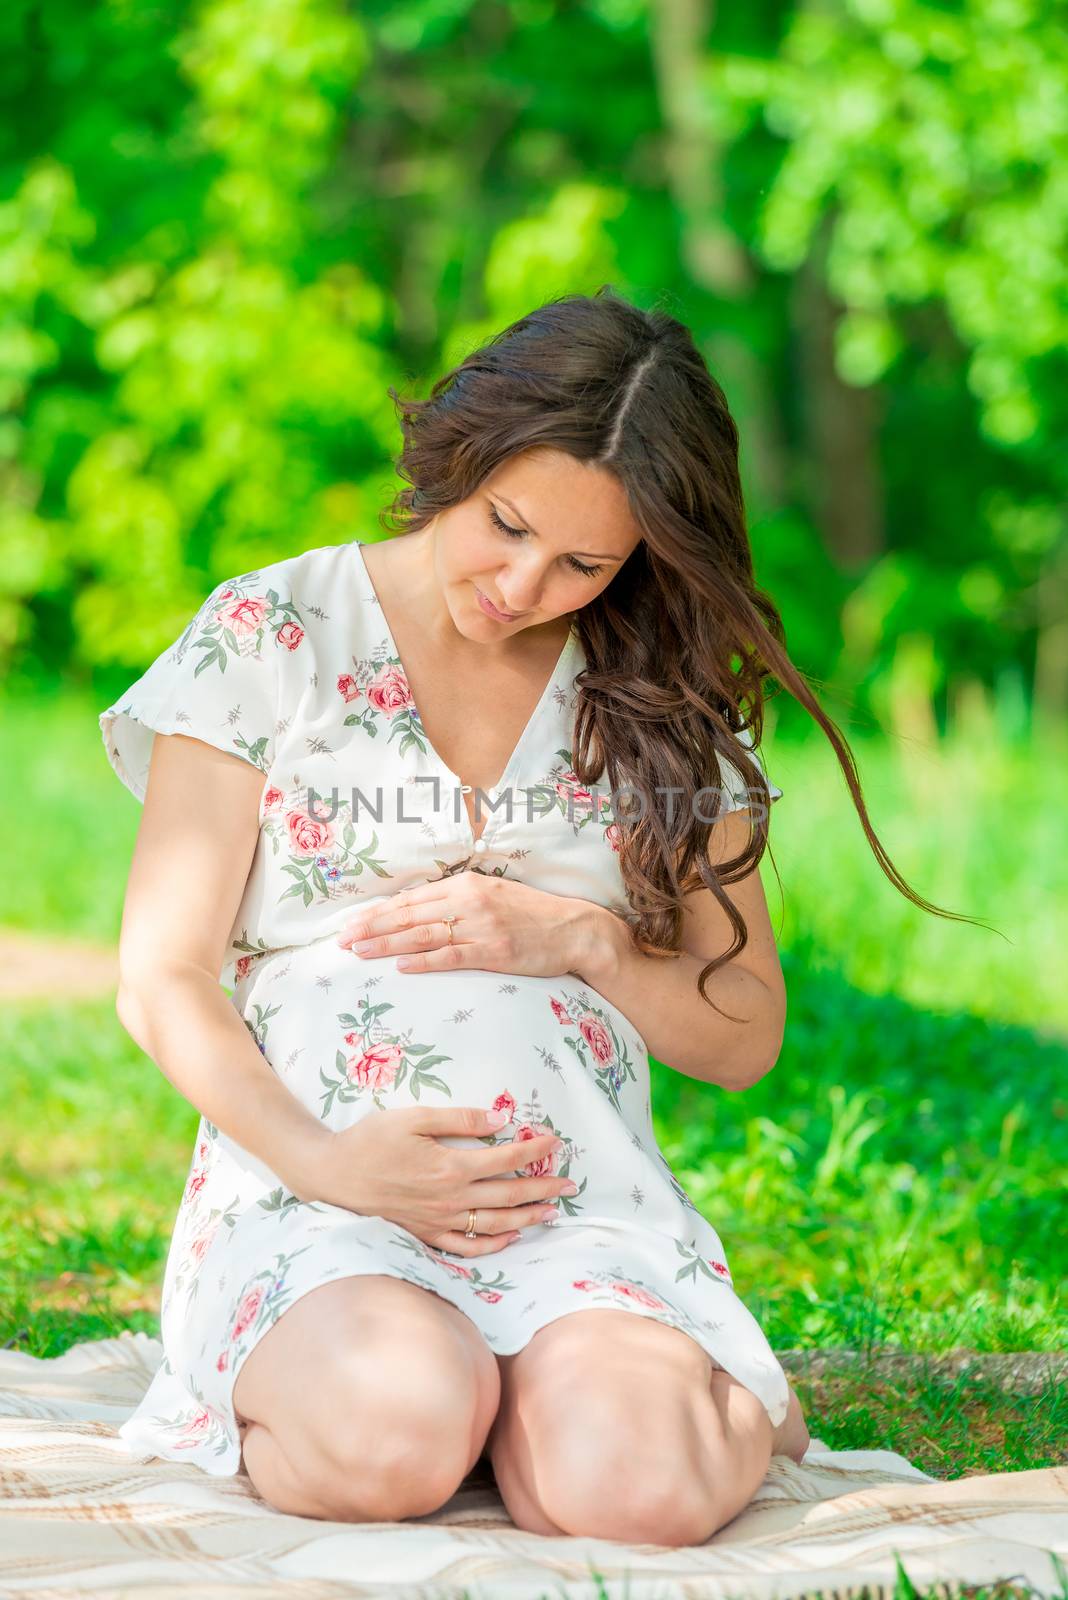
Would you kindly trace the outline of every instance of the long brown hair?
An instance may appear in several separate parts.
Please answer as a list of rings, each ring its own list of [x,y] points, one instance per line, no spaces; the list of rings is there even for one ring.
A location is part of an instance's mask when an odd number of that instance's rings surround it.
[[[413,532],[475,492],[481,482],[513,455],[533,448],[554,448],[608,469],[621,481],[643,538],[603,591],[577,612],[575,624],[588,662],[578,679],[572,769],[583,784],[597,783],[606,769],[613,795],[630,787],[644,799],[636,821],[620,816],[620,864],[632,910],[629,920],[634,947],[649,955],[676,955],[681,949],[683,894],[707,886],[732,922],[734,942],[698,974],[700,996],[719,1010],[704,988],[713,973],[739,953],[749,940],[744,920],[722,889],[757,867],[767,847],[771,798],[764,773],[736,738],[744,730],[759,751],[769,677],[787,689],[823,729],[838,758],[868,841],[882,870],[898,890],[922,909],[960,921],[977,921],[936,907],[913,891],[890,860],[871,826],[851,749],[787,654],[783,621],[770,596],[756,586],[738,466],[738,433],[725,397],[684,325],[661,309],[642,310],[605,285],[593,296],[575,294],[554,299],[511,324],[437,380],[424,401],[389,393],[398,409],[404,442],[396,470],[407,483],[380,517],[389,532]],[[720,759],[730,762],[756,797],[749,840],[742,853],[713,866],[708,853],[714,817],[702,818],[706,805],[649,803],[658,792],[688,795],[723,782]]]

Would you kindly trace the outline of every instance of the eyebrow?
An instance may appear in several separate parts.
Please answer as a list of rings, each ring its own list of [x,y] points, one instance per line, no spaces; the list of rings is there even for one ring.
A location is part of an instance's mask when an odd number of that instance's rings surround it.
[[[529,531],[540,537],[517,505],[501,493],[496,492],[496,496],[525,524]],[[574,551],[569,554],[587,556],[592,559],[607,562],[620,562],[624,558],[614,555],[583,551]]]

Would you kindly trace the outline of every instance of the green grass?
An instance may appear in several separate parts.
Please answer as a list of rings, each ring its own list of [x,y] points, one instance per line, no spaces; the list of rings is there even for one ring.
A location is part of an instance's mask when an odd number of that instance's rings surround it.
[[[1058,968],[1068,933],[1065,889],[1068,821],[1051,799],[1068,753],[1049,738],[1038,749],[983,743],[981,728],[920,759],[915,747],[856,746],[876,829],[905,877],[935,902],[991,919],[1012,938],[936,918],[909,905],[881,877],[827,746],[780,744],[767,759],[786,796],[773,810],[774,855],[788,896],[780,939],[789,995],[787,1039],[775,1071],[743,1095],[729,1095],[653,1064],[656,1133],[688,1192],[722,1234],[738,1289],[775,1346],[1053,1351],[1065,1345],[1064,1284],[1068,1262],[1060,1189],[1068,1159],[1068,1002]],[[132,1326],[154,1333],[165,1252],[198,1117],[120,1029],[110,1002],[11,1008],[0,1020],[0,1093],[8,1110],[0,1143],[0,1340],[43,1355]],[[12,851],[0,922],[112,939],[139,808],[106,768],[92,703],[66,697],[6,709],[0,752],[34,801],[53,852]],[[1065,1394],[1006,1396],[973,1378],[886,1385],[874,1368],[846,1379],[798,1382],[813,1432],[836,1447],[894,1447],[938,1476],[1048,1464],[1068,1454]],[[24,813],[10,785],[0,800],[12,838]],[[775,876],[766,860],[763,874],[774,923],[779,921]]]
[[[113,697],[57,688],[18,696],[0,695],[0,759],[9,780],[0,788],[0,824],[8,841],[0,898],[0,924],[14,928],[110,941],[117,938],[124,889],[140,808],[108,766],[96,718]]]

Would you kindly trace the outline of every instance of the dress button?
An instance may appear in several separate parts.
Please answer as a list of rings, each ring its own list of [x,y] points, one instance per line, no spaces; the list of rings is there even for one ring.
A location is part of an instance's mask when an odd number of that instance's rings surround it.
[[[484,839],[480,838],[474,841],[474,849],[479,852],[484,852],[488,847]]]

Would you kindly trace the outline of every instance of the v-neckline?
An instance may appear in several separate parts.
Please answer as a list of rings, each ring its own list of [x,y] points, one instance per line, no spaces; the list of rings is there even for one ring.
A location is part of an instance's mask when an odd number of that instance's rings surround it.
[[[538,700],[525,724],[498,780],[481,792],[494,801],[516,776],[524,748],[550,697],[562,672],[568,668],[577,640],[573,624]],[[459,775],[449,768],[429,738],[413,693],[410,678],[366,562],[364,546],[368,541],[354,540],[359,565],[370,598],[377,609],[391,656],[403,674],[428,755],[447,777],[452,779],[458,791],[471,792],[473,786],[464,785]],[[500,813],[494,809],[483,822],[482,830],[476,838],[468,809],[463,805],[464,820],[472,847],[481,847],[489,832],[498,826]]]

